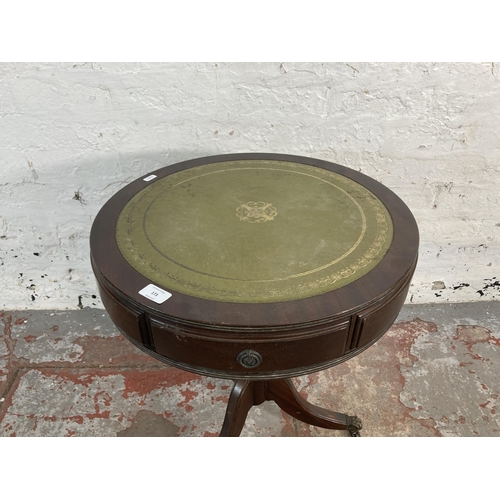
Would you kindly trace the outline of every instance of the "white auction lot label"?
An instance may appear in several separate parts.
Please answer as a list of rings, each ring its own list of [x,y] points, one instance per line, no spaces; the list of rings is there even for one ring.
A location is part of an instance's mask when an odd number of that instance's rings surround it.
[[[139,291],[139,293],[149,299],[159,304],[164,302],[172,296],[172,294],[152,284],[146,285],[146,287]]]

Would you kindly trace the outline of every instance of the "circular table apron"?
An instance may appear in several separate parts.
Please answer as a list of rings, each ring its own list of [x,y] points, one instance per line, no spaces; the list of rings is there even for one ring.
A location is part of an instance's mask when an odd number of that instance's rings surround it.
[[[300,156],[250,153],[198,158],[166,167],[138,179],[124,187],[105,204],[94,221],[90,237],[91,259],[103,303],[115,324],[132,343],[158,359],[188,371],[222,378],[266,380],[296,376],[328,368],[363,351],[381,337],[396,319],[406,297],[418,256],[418,229],[410,210],[392,191],[362,173],[329,162]]]

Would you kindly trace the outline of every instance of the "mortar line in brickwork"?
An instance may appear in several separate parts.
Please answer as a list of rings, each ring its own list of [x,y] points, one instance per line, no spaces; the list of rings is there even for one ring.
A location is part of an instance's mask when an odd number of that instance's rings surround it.
[[[4,392],[0,395],[0,399],[2,399],[6,398],[14,384],[19,374],[24,368],[16,368],[11,376],[10,372],[7,377],[7,381],[6,383]],[[3,401],[0,405],[0,411],[2,410],[1,409],[5,403],[5,401]]]
[[[0,399],[6,398],[15,383],[21,372],[27,373],[31,370],[40,370],[38,371],[48,370],[59,371],[71,369],[71,370],[80,371],[96,369],[114,369],[118,371],[123,369],[165,370],[173,367],[168,365],[160,366],[153,365],[149,367],[142,365],[107,365],[74,366],[68,365],[22,365],[13,370],[12,374],[9,373],[5,387],[5,389],[1,395],[0,393]],[[5,401],[0,404],[0,410],[5,402]]]

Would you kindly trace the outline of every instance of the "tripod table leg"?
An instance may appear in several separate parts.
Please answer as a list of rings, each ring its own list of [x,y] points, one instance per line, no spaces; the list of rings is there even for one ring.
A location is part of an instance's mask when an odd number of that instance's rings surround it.
[[[235,384],[231,392],[223,424],[219,437],[238,437],[240,434],[245,423],[248,412],[254,404],[254,382],[246,380],[238,380]]]
[[[290,379],[272,379],[274,380],[260,381],[240,380],[236,381],[230,396],[223,425],[219,437],[235,437],[239,436],[243,428],[249,410],[255,405],[259,405],[267,400],[274,401],[280,408],[293,417],[310,425],[331,429],[347,430],[351,436],[360,436],[359,432],[362,427],[361,420],[355,416],[351,416],[318,407],[305,400],[298,392]]]
[[[298,392],[290,379],[267,380],[267,399],[275,401],[282,410],[299,420],[311,425],[331,429],[347,429],[352,436],[359,436],[359,431],[362,427],[361,422],[359,418],[321,408],[310,403],[303,398]]]

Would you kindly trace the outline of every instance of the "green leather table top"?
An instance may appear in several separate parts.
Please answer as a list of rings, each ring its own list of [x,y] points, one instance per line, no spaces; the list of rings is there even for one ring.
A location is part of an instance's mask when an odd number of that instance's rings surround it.
[[[271,160],[239,160],[207,164],[178,172],[149,183],[124,206],[116,225],[116,238],[120,251],[131,266],[154,283],[168,291],[213,300],[229,302],[279,302],[315,296],[344,286],[363,276],[379,263],[392,243],[393,227],[390,215],[380,200],[360,184],[331,171],[303,164]]]

